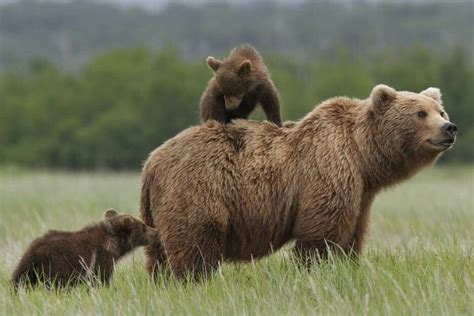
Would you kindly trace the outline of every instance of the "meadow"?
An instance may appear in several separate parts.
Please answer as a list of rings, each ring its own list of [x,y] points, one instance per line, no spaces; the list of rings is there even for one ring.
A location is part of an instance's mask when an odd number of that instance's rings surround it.
[[[78,229],[90,222],[101,219],[104,209],[110,207],[137,214],[140,181],[138,173],[100,173],[32,172],[10,169],[0,170],[0,302],[0,315],[34,314],[65,315],[90,314],[123,315],[152,314],[183,315],[214,314],[256,315],[298,315],[302,314],[353,315],[474,315],[474,166],[461,167],[436,167],[423,172],[415,178],[379,195],[373,207],[368,239],[364,253],[357,264],[340,258],[333,258],[309,271],[298,269],[290,257],[291,245],[261,260],[244,264],[224,264],[210,280],[199,284],[177,282],[165,276],[155,284],[150,281],[144,268],[142,249],[138,250],[120,262],[110,286],[90,289],[83,286],[62,293],[43,290],[13,292],[10,283],[10,275],[22,252],[31,240],[51,228],[69,230]]]

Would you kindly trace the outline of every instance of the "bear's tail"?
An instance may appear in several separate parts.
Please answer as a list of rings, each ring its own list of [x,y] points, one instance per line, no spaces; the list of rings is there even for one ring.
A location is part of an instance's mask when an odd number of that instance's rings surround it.
[[[151,227],[154,227],[153,219],[152,215],[151,204],[150,187],[153,182],[153,178],[150,172],[145,169],[143,170],[142,183],[140,201],[140,214],[142,219],[145,224]]]
[[[37,284],[38,280],[38,275],[39,271],[35,271],[34,267],[36,264],[30,262],[31,258],[26,254],[21,260],[19,264],[13,272],[11,281],[13,286],[15,290],[21,286],[28,285],[33,286]]]

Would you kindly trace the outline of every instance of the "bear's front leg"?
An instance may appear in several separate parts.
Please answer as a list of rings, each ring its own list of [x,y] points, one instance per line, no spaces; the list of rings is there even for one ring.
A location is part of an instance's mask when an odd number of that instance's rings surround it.
[[[309,241],[297,240],[295,246],[293,250],[293,254],[299,267],[309,269],[314,262],[319,263],[327,258],[328,250],[328,246],[325,242],[320,240],[314,241]]]
[[[371,206],[374,199],[374,194],[365,193],[362,200],[360,210],[353,236],[351,241],[344,251],[352,256],[350,257],[357,258],[362,252],[363,246],[365,239],[369,222],[370,212]]]
[[[346,250],[348,242],[347,243],[347,238],[339,242],[334,240],[328,239],[303,240],[301,239],[297,240],[294,250],[294,254],[297,261],[299,265],[306,268],[310,268],[313,263],[317,263],[318,264],[326,260],[330,254],[336,256],[345,256],[349,253]]]
[[[260,97],[260,103],[266,115],[268,121],[275,123],[278,126],[282,126],[280,111],[280,107],[279,96],[272,83],[269,82],[264,85],[264,87]]]
[[[200,113],[201,121],[205,122],[209,120],[215,120],[221,123],[226,123],[226,113],[224,97],[222,93],[218,90],[217,86],[214,82],[207,88],[202,97],[200,107]]]

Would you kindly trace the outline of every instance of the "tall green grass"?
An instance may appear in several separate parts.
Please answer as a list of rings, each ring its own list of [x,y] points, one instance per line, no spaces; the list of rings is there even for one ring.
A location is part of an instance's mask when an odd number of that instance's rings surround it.
[[[210,280],[198,284],[177,282],[165,276],[155,284],[151,283],[144,269],[142,251],[138,250],[120,263],[109,287],[95,288],[80,287],[64,292],[52,292],[40,289],[14,293],[9,282],[10,275],[23,250],[32,239],[51,228],[73,230],[101,218],[104,209],[111,207],[137,214],[139,187],[139,174],[81,174],[9,171],[0,172],[0,315],[29,314],[73,315],[80,314],[197,314],[280,315],[319,314],[342,315],[346,314],[439,315],[473,315],[474,308],[474,167],[452,168],[434,168],[405,183],[378,196],[372,210],[370,230],[365,251],[358,264],[339,258],[334,258],[308,271],[298,269],[290,257],[291,245],[262,260],[245,264],[224,264]]]

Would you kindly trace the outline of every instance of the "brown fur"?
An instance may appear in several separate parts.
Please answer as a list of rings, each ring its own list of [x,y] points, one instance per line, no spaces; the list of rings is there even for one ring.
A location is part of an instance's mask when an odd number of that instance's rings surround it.
[[[272,124],[241,120],[225,125],[213,122],[187,129],[152,152],[143,169],[141,213],[146,222],[159,230],[159,238],[146,248],[149,272],[155,271],[157,266],[166,261],[175,275],[182,278],[189,271],[196,277],[212,271],[222,261],[248,260],[261,257],[279,248],[290,240],[296,240],[295,252],[305,261],[316,254],[324,257],[328,248],[360,254],[368,223],[370,208],[375,195],[382,189],[409,178],[421,169],[434,163],[442,152],[453,144],[439,144],[448,138],[454,142],[454,135],[448,136],[442,127],[449,122],[442,109],[439,90],[431,88],[421,93],[398,92],[387,86],[379,85],[373,89],[371,96],[365,100],[340,97],[323,102],[299,122],[288,124],[288,128],[279,128]],[[239,151],[235,151],[235,139],[240,143]]]
[[[285,128],[292,128],[297,125],[298,122],[294,121],[285,121],[282,126]]]
[[[229,56],[222,61],[218,60],[213,57],[208,57],[207,62],[210,68],[215,72],[215,76],[210,80],[207,88],[201,98],[200,110],[201,120],[204,122],[212,119],[223,123],[227,123],[234,119],[242,118],[246,120],[254,110],[257,104],[260,103],[269,121],[281,126],[280,107],[279,97],[262,58],[255,48],[249,45],[243,45],[232,50]]]
[[[54,285],[59,286],[72,286],[85,281],[89,281],[94,284],[99,281],[107,285],[112,275],[115,263],[125,255],[137,247],[148,244],[152,240],[156,239],[156,230],[146,226],[143,222],[129,215],[124,214],[118,215],[114,209],[106,210],[104,220],[86,227],[80,231],[72,232],[52,230],[32,242],[22,257],[12,276],[12,281],[15,287],[23,284],[35,286],[39,281],[48,286]]]

